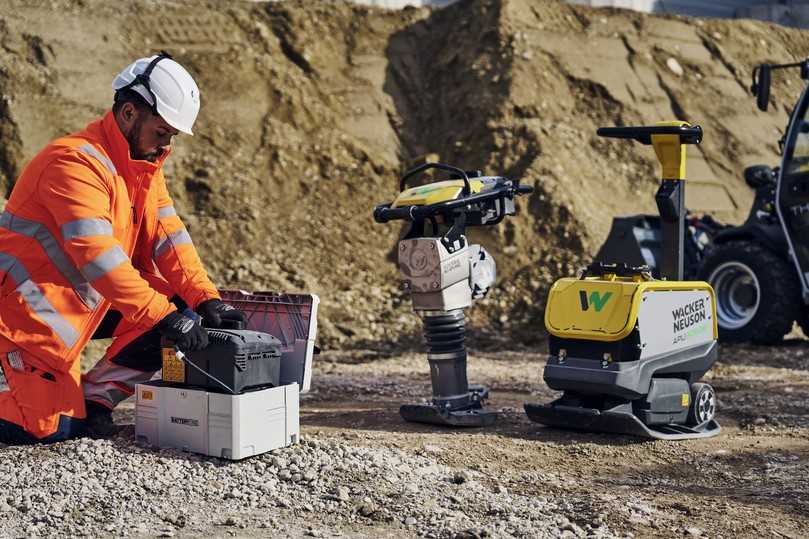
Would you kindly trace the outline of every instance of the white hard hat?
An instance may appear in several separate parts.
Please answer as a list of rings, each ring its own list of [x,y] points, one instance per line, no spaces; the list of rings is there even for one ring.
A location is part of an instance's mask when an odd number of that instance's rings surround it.
[[[127,89],[131,89],[136,92],[171,126],[184,133],[192,135],[192,128],[198,114],[200,106],[199,89],[189,73],[165,52],[151,57],[140,58],[125,68],[113,81],[112,87],[116,92]]]

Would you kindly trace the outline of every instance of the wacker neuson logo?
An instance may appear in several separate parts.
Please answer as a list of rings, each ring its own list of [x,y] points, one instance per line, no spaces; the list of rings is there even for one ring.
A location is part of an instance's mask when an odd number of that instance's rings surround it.
[[[682,331],[707,319],[707,299],[702,298],[677,308],[672,311],[673,319],[673,328],[674,332]]]
[[[580,296],[581,307],[583,311],[588,311],[591,304],[594,307],[596,312],[600,312],[609,300],[613,292],[605,292],[603,295],[596,291],[590,292],[589,298],[585,290],[580,290],[579,294]]]

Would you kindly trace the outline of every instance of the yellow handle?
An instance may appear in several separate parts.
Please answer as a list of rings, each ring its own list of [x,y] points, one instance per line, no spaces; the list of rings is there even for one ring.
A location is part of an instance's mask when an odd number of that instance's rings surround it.
[[[659,161],[662,167],[662,179],[667,180],[686,180],[686,145],[682,143],[679,135],[651,135],[652,144]],[[682,121],[657,122],[656,126],[667,126],[690,127],[689,123]]]

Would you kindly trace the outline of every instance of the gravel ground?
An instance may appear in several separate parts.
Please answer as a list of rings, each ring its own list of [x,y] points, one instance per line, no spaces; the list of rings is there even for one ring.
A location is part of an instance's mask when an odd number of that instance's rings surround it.
[[[554,537],[568,535],[601,537],[612,535],[608,527],[597,521],[583,529],[563,516],[568,506],[564,500],[510,493],[507,487],[476,470],[458,470],[439,463],[434,457],[417,455],[398,449],[360,447],[311,435],[300,445],[236,463],[198,457],[174,451],[156,451],[131,444],[131,431],[113,440],[76,440],[50,447],[4,448],[0,472],[4,479],[5,500],[0,501],[3,536],[169,536],[282,534],[294,536],[375,535],[383,530],[392,535],[435,537],[533,536]],[[524,473],[525,481],[543,481],[542,473]]]
[[[127,401],[115,414],[126,429],[112,440],[76,440],[51,446],[1,447],[0,536],[120,536],[459,537],[605,537],[700,536],[717,537],[809,537],[809,369],[809,342],[792,340],[777,348],[725,347],[709,381],[718,389],[722,435],[711,439],[686,442],[644,442],[629,437],[550,430],[529,422],[520,409],[524,401],[547,401],[555,395],[540,383],[543,355],[529,352],[477,352],[470,361],[470,379],[492,386],[491,406],[502,411],[498,423],[488,430],[452,430],[405,423],[398,417],[398,405],[429,393],[426,363],[420,354],[361,351],[322,354],[316,364],[313,391],[302,399],[303,443],[237,463],[138,446],[133,441],[133,404]]]

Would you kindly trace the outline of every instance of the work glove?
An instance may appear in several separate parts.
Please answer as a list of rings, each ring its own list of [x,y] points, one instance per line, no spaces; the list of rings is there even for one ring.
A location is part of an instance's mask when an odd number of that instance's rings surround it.
[[[246,323],[247,317],[245,313],[218,299],[211,299],[203,302],[198,305],[195,310],[202,318],[203,322],[206,327],[217,328],[221,327],[224,321],[229,321]]]
[[[208,336],[206,331],[198,322],[179,312],[175,311],[163,318],[155,327],[166,339],[172,342],[179,349],[184,352],[201,350],[208,346]]]

